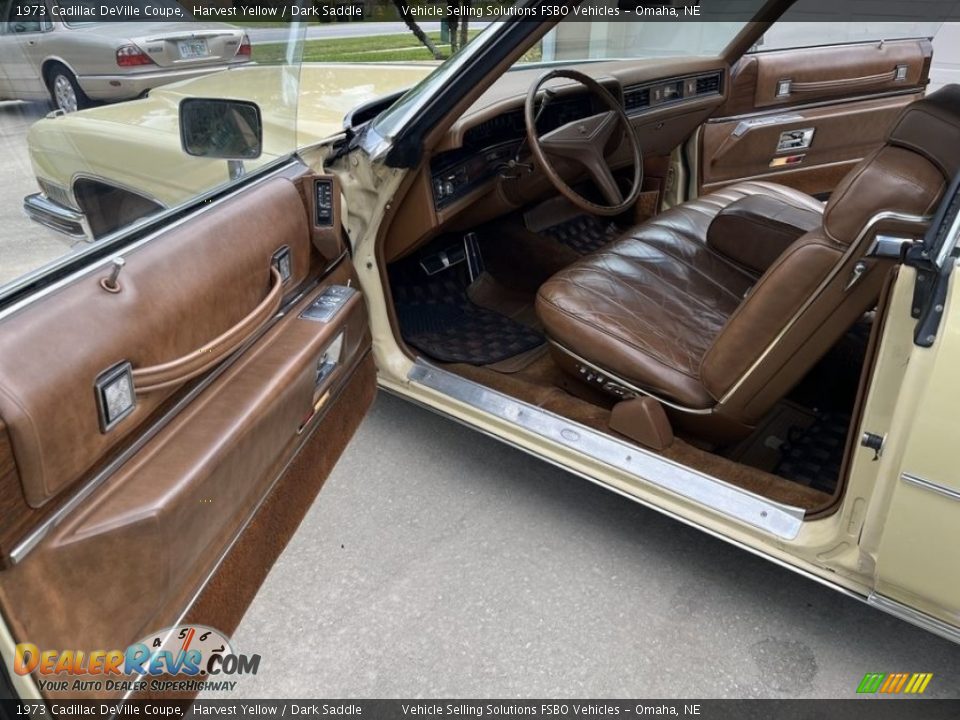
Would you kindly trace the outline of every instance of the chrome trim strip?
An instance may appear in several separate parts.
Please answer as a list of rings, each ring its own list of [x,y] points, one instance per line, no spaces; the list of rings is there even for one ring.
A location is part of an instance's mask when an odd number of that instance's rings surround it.
[[[642,389],[623,379],[618,375],[587,360],[555,341],[548,338],[548,343],[581,363],[629,389],[638,394],[651,397],[662,404],[684,413],[700,415],[709,415],[714,413],[714,408],[698,409],[692,409],[664,399],[647,389]]]
[[[10,564],[15,565],[22,561],[44,538],[97,489],[106,482],[173,420],[184,409],[231,367],[251,347],[307,295],[319,286],[324,278],[332,272],[348,255],[345,251],[338,259],[331,263],[326,272],[286,301],[276,315],[232,354],[226,358],[197,383],[191,390],[125,449],[81,487],[55,511],[34,528],[11,549],[9,556]]]
[[[922,88],[913,87],[856,97],[855,99],[845,98],[841,100],[830,100],[798,105],[781,106],[743,114],[707,119],[706,124],[723,123],[765,116],[771,114],[790,112],[801,112],[805,110],[815,109],[872,100],[911,95],[918,95],[924,92]]]
[[[84,240],[87,238],[86,229],[86,217],[82,212],[66,207],[52,200],[41,193],[34,193],[24,197],[22,204],[23,209],[28,218],[37,223],[72,238]]]
[[[940,495],[954,501],[960,502],[960,491],[956,490],[911,474],[901,472],[900,479],[908,484]]]
[[[956,214],[948,232],[944,237],[943,244],[939,249],[936,261],[937,268],[941,270],[945,268],[950,258],[950,255],[957,243],[960,232],[960,213]]]
[[[808,297],[800,308],[774,338],[740,378],[724,394],[718,402],[718,406],[724,405],[742,386],[789,332],[804,314],[835,279],[844,265],[855,255],[861,242],[876,225],[886,220],[895,220],[909,223],[924,224],[929,224],[933,216],[923,216],[911,215],[890,211],[884,211],[874,215],[861,230],[857,237],[848,247],[842,256],[841,261],[836,264],[828,275]]]
[[[934,634],[956,643],[960,644],[960,629],[922,612],[876,592],[871,592],[866,599],[867,604]]]
[[[802,509],[773,502],[686,467],[667,459],[536,407],[519,401],[448,372],[431,366],[418,359],[407,376],[410,381],[441,393],[460,402],[524,429],[566,449],[599,461],[613,468],[627,473],[638,481],[673,494],[733,520],[744,523],[784,540],[794,540],[802,525],[805,513]],[[587,477],[594,483],[628,496],[632,496],[595,478]]]

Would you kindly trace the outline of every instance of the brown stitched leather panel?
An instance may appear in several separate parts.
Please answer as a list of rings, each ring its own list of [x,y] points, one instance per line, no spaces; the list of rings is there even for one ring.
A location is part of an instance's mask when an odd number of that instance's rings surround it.
[[[119,649],[176,621],[228,545],[266,494],[305,436],[297,433],[318,397],[330,397],[305,432],[340,437],[348,430],[339,411],[328,414],[371,346],[363,296],[355,294],[334,322],[323,324],[300,318],[299,314],[323,288],[309,294],[237,362],[54,530],[20,563],[0,573],[0,604],[17,642],[30,641],[42,648]],[[313,386],[318,359],[339,332],[344,332],[342,362],[317,393]],[[350,264],[344,261],[324,284],[356,282]],[[237,589],[246,595],[258,581]],[[350,412],[350,433],[359,420]],[[368,387],[374,380],[368,371],[363,376]],[[343,396],[348,405],[358,398]]]
[[[701,189],[711,190],[724,183],[758,177],[799,189],[810,194],[826,193],[832,191],[837,181],[851,169],[853,164],[881,146],[886,136],[906,105],[918,98],[920,94],[853,102],[821,108],[781,112],[773,115],[798,116],[795,120],[754,127],[738,136],[734,135],[743,120],[734,120],[707,123],[703,128],[702,136]],[[810,148],[795,151],[777,152],[778,142],[782,133],[802,129],[815,129]],[[801,163],[771,167],[773,160],[790,156],[802,156]],[[829,166],[840,166],[840,173],[823,172]]]
[[[780,108],[902,90],[922,91],[926,86],[932,47],[929,41],[923,39],[792,49],[753,53],[744,56],[732,67],[727,100],[717,117],[728,117],[765,109]],[[801,91],[777,98],[779,81],[790,80],[792,90],[799,85]],[[906,79],[897,80],[893,71],[899,65],[907,65]]]
[[[234,326],[264,299],[271,283],[271,256],[284,245],[291,249],[293,274],[284,291],[292,290],[309,272],[311,243],[304,206],[297,188],[286,178],[274,178],[129,252],[120,278],[121,292],[109,293],[99,286],[108,269],[97,270],[46,296],[0,324],[4,344],[0,349],[0,415],[7,426],[26,501],[38,508],[74,482],[133,433],[175,391],[175,387],[138,397],[136,409],[109,431],[101,433],[94,390],[96,376],[123,360],[137,368],[160,364],[188,354]]]

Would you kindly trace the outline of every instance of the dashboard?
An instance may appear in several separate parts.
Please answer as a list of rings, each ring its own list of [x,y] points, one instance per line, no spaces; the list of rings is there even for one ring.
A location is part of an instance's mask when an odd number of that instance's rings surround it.
[[[425,148],[425,159],[410,179],[407,192],[394,211],[383,246],[387,263],[402,258],[441,234],[465,232],[556,195],[556,187],[534,161],[526,142],[524,107],[529,88],[546,71],[542,66],[519,67],[504,73],[477,94]],[[683,144],[724,104],[729,88],[729,67],[717,57],[683,57],[574,63],[574,68],[589,75],[619,99],[643,151],[648,179],[662,187],[672,151]],[[536,119],[540,135],[607,109],[604,102],[579,84],[572,81],[551,85],[550,100]],[[608,147],[606,159],[613,170],[625,169],[631,162],[630,144],[624,140],[616,147]],[[586,173],[575,161],[558,157],[554,169],[567,183],[575,183]]]
[[[430,163],[431,187],[434,206],[437,211],[443,210],[501,174],[510,170],[511,160],[520,161],[525,145],[524,111],[522,106],[493,116],[465,129],[460,147],[435,154]],[[654,110],[723,94],[723,74],[718,70],[622,87],[616,80],[601,80],[601,84],[620,100],[628,117],[632,120]],[[574,121],[606,110],[603,101],[584,90],[555,97],[540,109],[537,122],[538,132],[543,134]]]

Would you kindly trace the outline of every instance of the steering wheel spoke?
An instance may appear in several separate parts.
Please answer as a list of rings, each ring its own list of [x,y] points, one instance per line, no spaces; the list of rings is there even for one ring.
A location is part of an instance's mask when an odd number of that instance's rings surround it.
[[[608,203],[612,206],[618,206],[624,203],[624,197],[609,166],[603,157],[599,155],[592,164],[587,164],[587,170]]]

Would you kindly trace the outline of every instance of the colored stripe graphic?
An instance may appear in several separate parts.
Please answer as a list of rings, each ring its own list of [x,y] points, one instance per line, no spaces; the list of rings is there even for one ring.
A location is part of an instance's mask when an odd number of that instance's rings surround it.
[[[857,688],[856,692],[862,694],[923,694],[933,677],[933,673],[866,673]]]

